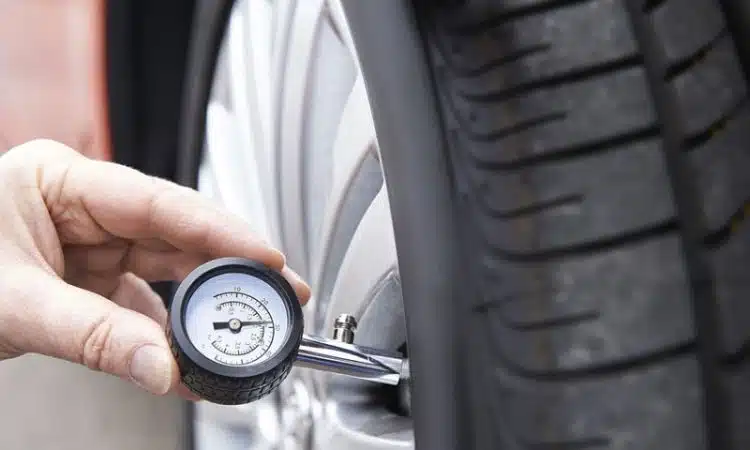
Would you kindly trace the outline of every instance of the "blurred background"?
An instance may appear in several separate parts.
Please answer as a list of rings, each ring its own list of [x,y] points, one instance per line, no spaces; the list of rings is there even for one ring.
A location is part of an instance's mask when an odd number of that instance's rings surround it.
[[[112,153],[108,132],[105,102],[105,73],[101,70],[105,57],[103,43],[105,16],[103,0],[0,0],[0,146],[3,150],[31,139],[42,137],[58,140],[94,158],[111,159]],[[113,450],[137,449],[168,450],[187,448],[184,402],[173,398],[155,398],[120,380],[70,364],[35,355],[0,363],[0,450],[17,450],[35,448],[70,450],[105,448]]]
[[[6,148],[36,137],[47,136],[70,145],[91,156],[105,158],[110,156],[106,124],[106,114],[101,99],[104,89],[104,75],[100,69],[104,54],[101,38],[103,33],[102,24],[103,2],[96,0],[25,1],[3,0],[0,5],[0,144]]]

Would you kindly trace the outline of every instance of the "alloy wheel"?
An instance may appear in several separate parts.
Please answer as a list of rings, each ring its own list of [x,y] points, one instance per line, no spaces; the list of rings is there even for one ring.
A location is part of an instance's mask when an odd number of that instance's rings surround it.
[[[334,317],[341,313],[352,313],[359,322],[355,343],[407,352],[405,321],[390,210],[370,106],[352,39],[340,2],[331,0],[242,0],[234,5],[220,55],[206,118],[206,137],[198,189],[249,220],[264,237],[285,251],[290,265],[312,284],[314,297],[305,309],[306,333],[329,336]],[[198,417],[207,417],[205,429],[211,429],[211,416],[224,425],[225,434],[242,429],[243,448],[377,449],[412,448],[413,426],[408,414],[408,391],[296,368],[276,394],[261,404],[229,408],[200,405]]]

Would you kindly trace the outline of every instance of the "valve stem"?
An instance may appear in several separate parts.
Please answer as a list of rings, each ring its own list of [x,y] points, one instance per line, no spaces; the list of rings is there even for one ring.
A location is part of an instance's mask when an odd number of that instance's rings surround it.
[[[295,365],[312,369],[325,371],[390,385],[397,385],[401,382],[409,380],[408,362],[399,354],[353,344],[354,334],[357,324],[356,319],[350,314],[340,314],[334,322],[333,339],[328,339],[304,335],[298,353]]]
[[[351,314],[340,314],[334,322],[333,335],[334,340],[345,343],[352,344],[354,340],[354,331],[357,326],[357,321]]]

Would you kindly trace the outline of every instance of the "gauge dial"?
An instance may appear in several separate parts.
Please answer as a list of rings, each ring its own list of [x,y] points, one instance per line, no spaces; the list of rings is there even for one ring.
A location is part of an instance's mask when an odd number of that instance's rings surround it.
[[[224,301],[215,307],[218,314],[214,314],[213,331],[208,333],[208,339],[216,350],[229,356],[240,356],[249,355],[255,352],[262,356],[270,347],[273,338],[275,325],[270,315],[262,302],[242,292],[224,292],[213,297]],[[263,352],[256,352],[262,347]],[[205,342],[200,345],[205,347]]]
[[[263,280],[244,273],[225,273],[214,277],[201,284],[190,297],[185,313],[185,325],[188,338],[192,344],[202,355],[219,363],[230,366],[244,366],[263,362],[274,356],[286,340],[290,319],[288,310],[278,292]]]
[[[271,393],[289,374],[297,355],[304,331],[303,315],[296,293],[280,273],[258,262],[242,258],[220,258],[206,263],[196,268],[180,283],[169,306],[169,317],[166,331],[170,346],[179,367],[181,381],[189,389],[203,399],[218,404],[233,405],[250,403]]]

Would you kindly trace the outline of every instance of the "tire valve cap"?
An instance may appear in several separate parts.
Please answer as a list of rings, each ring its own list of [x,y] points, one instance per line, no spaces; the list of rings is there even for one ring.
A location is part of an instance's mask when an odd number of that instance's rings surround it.
[[[356,329],[357,325],[356,319],[351,315],[347,314],[340,314],[334,322],[333,339],[345,343],[352,344],[354,340],[354,330]]]

